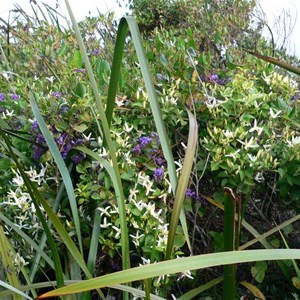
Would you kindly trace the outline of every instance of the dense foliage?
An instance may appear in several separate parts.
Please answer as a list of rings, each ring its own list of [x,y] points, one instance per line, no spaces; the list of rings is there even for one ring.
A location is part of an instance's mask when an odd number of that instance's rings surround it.
[[[239,214],[261,234],[300,213],[300,177],[299,86],[297,78],[251,56],[244,49],[254,49],[269,51],[268,44],[260,35],[260,26],[254,27],[252,16],[255,0],[198,1],[130,0],[129,5],[140,26],[162,113],[175,160],[178,175],[181,171],[187,142],[189,119],[185,108],[193,112],[199,124],[198,147],[184,205],[193,254],[224,251],[223,226],[223,212],[219,209],[224,203],[224,188],[230,188],[241,205]],[[0,91],[1,127],[10,139],[13,150],[22,164],[26,173],[78,245],[82,242],[84,257],[87,258],[91,244],[93,225],[100,218],[99,247],[93,275],[108,274],[122,269],[120,216],[114,184],[105,167],[78,147],[84,146],[112,164],[112,160],[99,121],[99,111],[95,103],[84,60],[72,31],[61,26],[54,16],[51,22],[30,17],[18,9],[19,19],[1,27],[1,70]],[[115,104],[111,130],[125,195],[126,220],[129,233],[131,267],[164,260],[168,240],[169,220],[174,202],[166,161],[157,132],[135,52],[128,37]],[[31,281],[38,282],[53,279],[54,273],[44,258],[36,258],[31,244],[18,234],[16,227],[38,244],[43,240],[44,230],[25,182],[5,143],[1,142],[1,156],[0,163],[1,185],[0,221],[15,251],[14,263],[21,282],[25,281],[22,269],[30,270]],[[97,82],[101,100],[105,103],[108,91],[117,23],[111,15],[85,18],[79,25]],[[246,281],[259,288],[267,298],[299,299],[299,272],[296,266],[288,262],[279,268],[275,262],[258,262],[238,267],[238,281]],[[152,293],[172,299],[200,286],[222,274],[222,269],[214,268],[155,278],[150,284]],[[30,108],[30,93],[35,93],[39,109],[71,175],[82,232],[82,241],[76,240],[76,224],[67,192],[64,190],[57,164]],[[299,248],[299,235],[296,222],[267,237],[266,241],[271,248]],[[72,266],[72,258],[61,239],[53,230],[52,232],[63,262],[66,279],[81,279]],[[182,226],[178,224],[172,258],[190,255]],[[252,235],[242,226],[239,246],[252,240]],[[200,295],[218,299],[222,298],[216,286]],[[239,297],[251,297],[245,286],[239,285],[236,293]],[[107,293],[120,298],[119,293],[107,289]],[[50,255],[50,246],[44,241],[45,252]]]

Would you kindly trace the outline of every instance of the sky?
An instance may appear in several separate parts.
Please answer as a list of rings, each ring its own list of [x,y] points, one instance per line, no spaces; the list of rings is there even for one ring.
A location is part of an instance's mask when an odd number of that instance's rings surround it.
[[[290,54],[295,54],[300,58],[300,0],[260,0],[260,4],[263,11],[264,11],[267,22],[275,38],[275,42],[280,47],[285,40],[285,45]],[[110,10],[114,10],[117,17],[121,17],[124,13],[124,10],[117,5],[117,0],[68,0],[71,6],[75,16],[78,21],[82,20],[86,16],[90,13],[93,15],[97,15],[97,7],[101,13],[106,13]],[[29,3],[29,0],[2,0],[0,8],[0,16],[7,21],[9,10],[13,8],[13,4],[16,3],[22,7],[27,12],[31,11]],[[48,4],[54,8],[57,1],[58,1],[62,10],[67,17],[68,15],[64,0],[35,0],[39,3],[43,2]],[[264,35],[268,38],[270,38],[270,33],[265,26]],[[293,29],[292,34],[290,34],[290,29]],[[258,15],[263,16],[259,12]],[[283,26],[284,23],[288,25]],[[121,0],[122,3],[125,0]]]

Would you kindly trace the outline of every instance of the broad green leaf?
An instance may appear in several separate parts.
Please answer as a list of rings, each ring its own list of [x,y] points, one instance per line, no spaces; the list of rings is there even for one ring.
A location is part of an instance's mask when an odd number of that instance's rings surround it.
[[[264,279],[266,270],[267,270],[267,266],[266,262],[256,262],[254,266],[252,267],[251,268],[251,273],[253,277],[257,282],[261,283]]]
[[[73,55],[69,62],[70,67],[76,69],[78,69],[82,68],[82,59],[81,52],[79,50],[75,50]]]
[[[85,124],[81,124],[76,126],[75,125],[74,130],[78,132],[82,133],[89,127]]]
[[[86,93],[86,88],[83,84],[79,82],[80,83],[77,83],[75,91],[76,95],[81,98],[84,98]]]

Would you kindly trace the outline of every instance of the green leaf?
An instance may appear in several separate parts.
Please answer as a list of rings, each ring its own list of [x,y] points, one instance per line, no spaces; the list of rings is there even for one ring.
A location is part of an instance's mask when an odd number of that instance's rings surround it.
[[[85,97],[86,92],[86,88],[83,84],[79,82],[76,86],[75,91],[75,93],[78,97],[83,98]]]
[[[251,267],[251,273],[253,277],[257,282],[261,283],[264,279],[266,270],[267,270],[267,263],[263,261],[260,261],[255,263],[255,266]]]
[[[219,169],[219,162],[211,162],[211,171],[215,171]]]
[[[69,62],[69,66],[74,69],[78,69],[82,67],[82,59],[81,52],[79,50],[75,50],[75,51],[72,57]]]
[[[168,67],[168,62],[164,54],[160,54],[159,58],[161,63],[166,67],[167,65]]]
[[[235,64],[233,63],[233,59],[228,52],[227,50],[226,52],[226,64],[229,70],[232,70],[238,67],[241,67],[241,65]]]
[[[74,130],[78,132],[82,133],[89,127],[85,124],[81,124],[76,126],[75,125]]]

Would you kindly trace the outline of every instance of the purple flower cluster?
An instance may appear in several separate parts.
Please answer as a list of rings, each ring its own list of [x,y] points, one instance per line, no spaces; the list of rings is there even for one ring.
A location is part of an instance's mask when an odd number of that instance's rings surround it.
[[[97,56],[100,52],[100,50],[98,49],[94,49],[92,53],[93,55]]]
[[[14,100],[15,101],[20,99],[20,96],[17,94],[16,93],[12,93],[10,96],[11,100]]]
[[[200,194],[198,196],[197,193],[195,191],[189,188],[187,188],[186,192],[186,196],[192,198],[194,200],[203,202],[205,201],[205,197]]]
[[[292,101],[298,100],[300,95],[300,92],[296,92],[290,99]]]
[[[193,200],[196,196],[196,192],[188,188],[186,191],[186,196],[189,197],[193,198]]]
[[[20,99],[20,96],[19,95],[15,93],[11,93],[10,95],[10,99],[15,101]],[[0,93],[0,101],[5,101],[6,99],[6,94],[4,93]]]
[[[60,99],[62,97],[62,93],[58,91],[54,92],[52,92],[51,96],[57,99]]]
[[[6,99],[6,95],[4,93],[0,93],[0,101],[5,101]]]
[[[164,170],[160,167],[156,169],[153,174],[154,181],[155,181],[159,183],[162,181],[164,173]]]
[[[40,160],[42,155],[46,152],[46,147],[45,149],[46,142],[43,135],[40,133],[38,133],[35,139],[36,144],[34,144],[32,145],[33,151],[32,158],[37,161],[39,161]]]
[[[160,143],[158,134],[154,132],[151,132],[150,136],[143,136],[139,138],[137,144],[134,146],[133,151],[135,155],[141,157],[143,162],[145,162],[145,158],[149,160],[153,165],[153,162],[156,166],[156,168],[153,173],[153,178],[155,182],[159,183],[163,180],[164,172],[163,166],[165,165],[165,160],[160,150]]]
[[[73,70],[76,72],[74,73],[79,73],[86,74],[86,69],[82,68],[77,69]]]
[[[225,85],[231,81],[232,79],[230,77],[226,79],[224,78],[218,78],[220,77],[216,74],[211,74],[211,75],[207,77],[208,76],[203,75],[202,77],[201,75],[201,80],[205,82],[207,82],[221,85]]]
[[[83,139],[75,139],[73,138],[65,132],[58,132],[54,125],[50,129],[54,136],[54,139],[58,147],[63,158],[66,159],[70,151],[79,145],[83,144],[86,141]],[[44,153],[45,153],[47,149],[47,145],[44,136],[40,133],[36,133],[38,129],[38,125],[36,121],[33,121],[30,131],[35,135],[35,144],[33,144],[33,153],[32,158],[39,161]],[[83,160],[84,156],[81,154],[74,155],[70,157],[72,161],[77,164]]]
[[[145,148],[146,146],[152,142],[152,138],[145,136],[139,138],[139,143],[141,148]]]
[[[152,144],[152,138],[147,136],[143,136],[138,139],[138,142],[133,149],[133,152],[136,154],[141,154],[143,149],[145,149],[151,142]]]
[[[66,103],[64,106],[63,104],[60,108],[60,112],[63,114],[68,112],[69,110],[70,112],[70,108]]]

